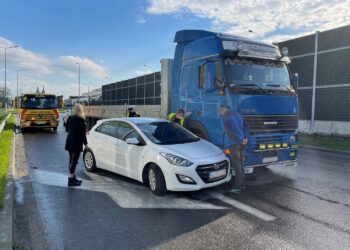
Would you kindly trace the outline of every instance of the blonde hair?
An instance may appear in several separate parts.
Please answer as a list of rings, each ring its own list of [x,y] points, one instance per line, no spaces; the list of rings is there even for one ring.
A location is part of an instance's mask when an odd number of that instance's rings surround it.
[[[75,115],[84,119],[85,119],[85,116],[84,109],[83,105],[82,105],[78,103],[76,103],[73,108],[73,111],[74,115]]]

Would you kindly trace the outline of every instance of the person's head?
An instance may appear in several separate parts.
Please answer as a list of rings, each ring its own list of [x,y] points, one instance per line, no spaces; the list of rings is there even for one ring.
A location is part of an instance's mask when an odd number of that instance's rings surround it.
[[[226,105],[220,105],[219,110],[220,115],[223,116],[225,115],[228,110],[229,112],[229,107]]]
[[[74,115],[75,115],[84,119],[85,119],[84,106],[79,103],[75,103],[74,108],[73,106],[73,111]]]
[[[183,109],[179,109],[176,113],[176,118],[179,119],[183,119],[185,114],[185,111]]]
[[[128,110],[128,112],[134,112],[134,108],[133,107],[129,107]]]

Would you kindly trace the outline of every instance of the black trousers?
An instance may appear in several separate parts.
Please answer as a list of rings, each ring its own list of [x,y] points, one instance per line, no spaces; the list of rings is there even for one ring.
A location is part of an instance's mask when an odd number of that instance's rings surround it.
[[[79,157],[81,152],[69,152],[69,170],[70,174],[74,174],[76,169],[76,166],[78,162]]]
[[[230,158],[233,170],[234,170],[235,174],[235,182],[234,184],[235,188],[239,188],[244,187],[245,170],[244,169],[244,146],[240,144],[236,145],[231,145],[230,148]]]

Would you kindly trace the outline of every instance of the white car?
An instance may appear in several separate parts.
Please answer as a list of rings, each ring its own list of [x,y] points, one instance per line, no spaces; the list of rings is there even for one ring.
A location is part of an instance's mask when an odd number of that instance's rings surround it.
[[[63,117],[63,125],[66,126],[68,118],[69,118],[69,115],[70,117],[73,113],[72,109],[67,109]]]
[[[90,172],[94,171],[98,168],[104,169],[139,181],[147,184],[155,195],[164,195],[167,190],[174,191],[192,191],[215,186],[230,181],[231,177],[230,166],[228,159],[218,147],[196,136],[187,130],[176,124],[163,119],[149,118],[117,118],[101,120],[87,133],[88,147],[84,152],[83,157],[86,170]]]

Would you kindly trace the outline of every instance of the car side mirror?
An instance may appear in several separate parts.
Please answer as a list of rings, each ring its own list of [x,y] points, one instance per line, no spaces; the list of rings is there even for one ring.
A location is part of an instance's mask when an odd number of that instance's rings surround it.
[[[126,139],[126,143],[132,145],[139,145],[140,143],[140,142],[137,138],[133,137],[135,138],[130,138]]]
[[[205,88],[206,92],[212,92],[216,90],[216,67],[215,63],[209,63],[205,64]]]
[[[292,79],[294,83],[296,90],[298,89],[299,77],[298,73],[294,73],[293,75],[292,73]]]

